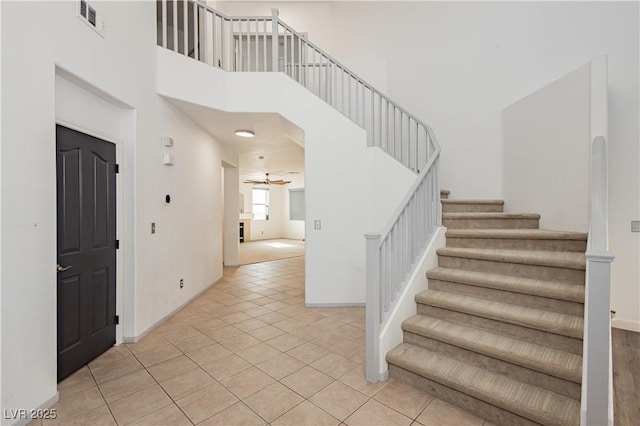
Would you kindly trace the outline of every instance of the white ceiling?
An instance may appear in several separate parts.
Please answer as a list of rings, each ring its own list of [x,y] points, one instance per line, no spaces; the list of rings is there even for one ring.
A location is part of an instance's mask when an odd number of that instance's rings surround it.
[[[243,179],[264,179],[264,173],[271,173],[270,178],[274,179],[292,172],[299,173],[304,173],[304,131],[278,114],[272,113],[229,113],[175,99],[166,98],[173,104],[219,141],[230,146],[239,154],[239,168]],[[234,132],[241,129],[254,131],[256,137],[246,138],[236,136]]]

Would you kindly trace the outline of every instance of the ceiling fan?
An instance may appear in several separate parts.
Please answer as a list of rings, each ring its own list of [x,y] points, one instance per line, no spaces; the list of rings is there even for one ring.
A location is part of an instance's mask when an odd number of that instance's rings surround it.
[[[259,184],[270,185],[283,185],[291,183],[291,181],[279,180],[270,180],[269,177],[269,173],[265,173],[266,177],[265,180],[259,181],[261,180],[245,180],[244,183],[254,184],[255,185]]]

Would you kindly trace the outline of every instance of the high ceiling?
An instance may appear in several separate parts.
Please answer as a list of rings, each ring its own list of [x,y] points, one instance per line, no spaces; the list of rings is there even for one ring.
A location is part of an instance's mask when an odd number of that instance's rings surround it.
[[[280,175],[284,176],[290,172],[304,173],[304,131],[278,114],[272,113],[229,113],[174,99],[167,99],[173,104],[219,141],[230,146],[239,154],[239,168],[243,178],[264,178],[264,173],[271,172],[271,178],[275,178]],[[256,134],[254,138],[246,138],[237,136],[233,133],[238,129],[251,130]]]

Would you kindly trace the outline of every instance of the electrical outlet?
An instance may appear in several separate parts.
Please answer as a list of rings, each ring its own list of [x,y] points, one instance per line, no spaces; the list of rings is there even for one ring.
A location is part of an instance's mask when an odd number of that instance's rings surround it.
[[[152,222],[151,225],[151,233],[154,234],[155,234],[156,230],[156,226],[155,222]]]
[[[640,221],[631,221],[631,231],[634,232],[640,232]]]
[[[180,279],[180,288],[182,289],[184,286],[184,279]]]

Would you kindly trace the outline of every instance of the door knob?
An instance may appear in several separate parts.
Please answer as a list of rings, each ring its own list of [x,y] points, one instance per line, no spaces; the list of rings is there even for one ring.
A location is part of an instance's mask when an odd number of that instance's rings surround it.
[[[56,268],[57,272],[63,272],[71,268],[73,266],[70,266],[64,267],[59,264],[58,263]]]

